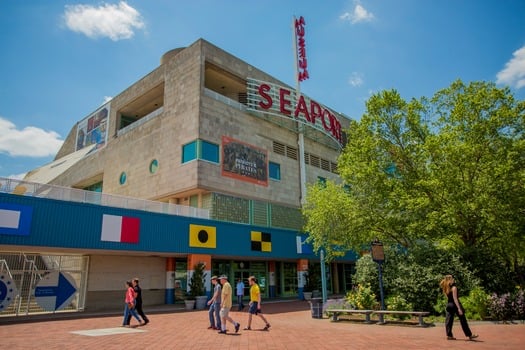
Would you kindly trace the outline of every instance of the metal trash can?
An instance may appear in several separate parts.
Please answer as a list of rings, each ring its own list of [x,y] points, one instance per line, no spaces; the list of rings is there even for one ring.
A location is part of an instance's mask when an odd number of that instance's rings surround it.
[[[312,298],[310,301],[311,308],[312,318],[322,319],[323,317],[323,305],[322,298]]]

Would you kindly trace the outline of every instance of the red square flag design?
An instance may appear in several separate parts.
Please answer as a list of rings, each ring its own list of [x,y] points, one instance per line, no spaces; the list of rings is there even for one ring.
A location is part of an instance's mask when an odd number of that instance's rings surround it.
[[[133,217],[119,216],[104,214],[103,216],[102,225],[101,240],[106,241],[126,243],[139,243],[139,235],[140,219]]]

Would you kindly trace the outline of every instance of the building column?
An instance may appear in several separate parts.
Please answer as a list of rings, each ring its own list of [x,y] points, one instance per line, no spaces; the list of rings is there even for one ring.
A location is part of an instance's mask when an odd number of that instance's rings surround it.
[[[194,266],[199,263],[204,263],[205,269],[204,268],[205,278],[205,283],[206,295],[208,296],[208,300],[211,296],[211,255],[199,254],[189,254],[187,258],[187,269],[188,267],[187,276],[187,292],[189,292],[189,282],[193,274]]]
[[[335,294],[339,294],[341,290],[340,287],[339,275],[338,270],[338,263],[334,262],[332,264],[332,270],[331,275],[333,283],[333,293]]]
[[[304,293],[303,295],[304,287],[306,282],[305,277],[305,275],[308,271],[308,259],[299,259],[297,262],[297,266],[298,288],[298,296],[300,300],[304,300]]]
[[[275,261],[270,261],[268,262],[269,280],[269,285],[268,294],[269,298],[275,298],[277,294],[276,287],[276,265]]]
[[[175,258],[171,257],[167,257],[169,258],[166,258],[166,279],[165,300],[165,304],[174,304],[175,302],[175,295],[174,297],[175,290],[174,286],[175,274],[175,267],[176,265]]]

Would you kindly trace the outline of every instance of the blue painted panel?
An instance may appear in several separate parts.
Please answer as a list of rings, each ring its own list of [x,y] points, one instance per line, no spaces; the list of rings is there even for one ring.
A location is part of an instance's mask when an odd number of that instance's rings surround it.
[[[163,214],[129,209],[125,209],[49,199],[0,193],[0,203],[24,205],[33,209],[32,213],[30,234],[26,236],[0,235],[0,245],[10,245],[80,249],[96,249],[112,251],[125,251],[148,252],[152,254],[183,254],[194,253],[244,257],[253,257],[274,259],[317,259],[314,254],[298,254],[296,245],[298,233],[296,231],[263,227]],[[140,220],[138,243],[125,243],[101,240],[103,214],[135,218]],[[216,227],[216,248],[189,247],[190,224]],[[252,250],[251,231],[265,232],[271,236],[271,251],[260,251]],[[350,252],[343,260],[356,261],[356,255]]]

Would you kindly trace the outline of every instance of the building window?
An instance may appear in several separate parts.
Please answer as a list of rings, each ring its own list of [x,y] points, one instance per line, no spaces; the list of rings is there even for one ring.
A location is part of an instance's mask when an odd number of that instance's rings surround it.
[[[184,163],[188,162],[197,158],[197,141],[194,141],[188,144],[184,145],[183,144],[182,157],[182,163]]]
[[[274,180],[281,180],[280,164],[269,162],[269,177]]]
[[[211,162],[218,163],[219,163],[219,146],[216,144],[201,140],[199,140],[201,145],[201,151],[199,155],[199,159],[203,159]]]
[[[158,161],[155,159],[154,159],[150,162],[149,169],[150,173],[153,174],[158,170]]]
[[[183,145],[182,156],[182,163],[188,162],[192,160],[199,159],[205,160],[216,163],[219,163],[219,145],[215,144],[202,140],[196,140],[188,144]]]
[[[126,184],[127,176],[125,172],[122,172],[120,175],[119,179],[119,183],[122,185]]]
[[[89,191],[98,192],[102,192],[103,188],[103,182],[101,181],[83,188],[84,190]]]

